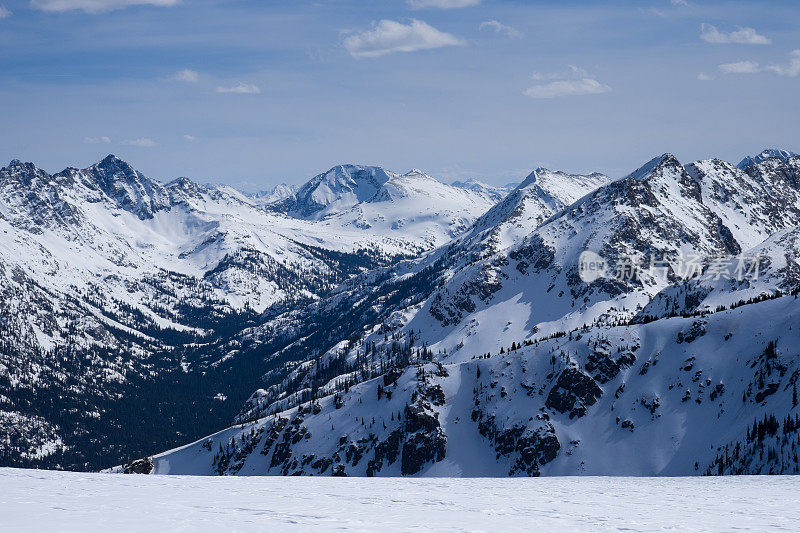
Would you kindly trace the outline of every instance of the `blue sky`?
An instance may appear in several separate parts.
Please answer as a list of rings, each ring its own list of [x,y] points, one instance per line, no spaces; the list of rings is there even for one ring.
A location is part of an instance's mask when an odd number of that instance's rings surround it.
[[[800,6],[796,1],[621,0],[608,2],[479,0],[0,0],[0,160],[32,160],[49,171],[86,166],[112,152],[149,175],[165,180],[184,175],[203,181],[224,182],[251,189],[280,182],[297,183],[340,162],[379,164],[399,172],[415,167],[446,179],[476,177],[497,184],[519,179],[538,166],[575,171],[602,171],[618,177],[659,153],[670,152],[687,161],[715,155],[736,162],[744,155],[771,146],[799,150]]]

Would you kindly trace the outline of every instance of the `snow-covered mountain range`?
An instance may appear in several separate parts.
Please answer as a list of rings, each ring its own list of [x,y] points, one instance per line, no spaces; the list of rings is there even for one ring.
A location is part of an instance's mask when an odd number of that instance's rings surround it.
[[[361,202],[350,202],[346,190],[327,207],[328,218],[307,220],[286,215],[263,195],[246,196],[231,188],[201,186],[184,177],[165,184],[145,176],[112,155],[84,170],[71,168],[51,175],[32,164],[15,161],[0,170],[0,278],[3,348],[0,352],[0,422],[7,445],[0,447],[13,461],[52,458],[55,450],[82,455],[81,446],[68,442],[77,432],[92,440],[93,424],[118,426],[114,431],[124,431],[124,420],[111,421],[120,410],[117,404],[133,401],[130,388],[143,389],[137,398],[152,408],[154,388],[185,386],[190,373],[228,372],[209,381],[221,390],[193,392],[194,400],[216,407],[239,386],[242,367],[221,369],[235,350],[215,345],[263,317],[317,301],[350,276],[420,254],[448,242],[494,204],[487,195],[445,185],[418,172],[401,177],[374,167],[348,184],[364,190],[374,184],[370,174],[393,177]],[[68,414],[50,405],[73,400],[77,413]],[[233,412],[255,386],[253,381],[241,398],[229,400]],[[283,188],[270,196],[294,194]],[[233,415],[221,409],[223,419]]]
[[[796,383],[800,370],[795,332],[799,275],[800,156],[769,149],[736,165],[714,159],[685,164],[665,153],[620,179],[538,169],[510,192],[475,182],[446,185],[417,170],[401,175],[375,167],[340,165],[272,202],[261,202],[224,187],[200,187],[185,179],[161,185],[112,157],[92,167],[50,175],[19,161],[0,171],[4,308],[0,324],[9,324],[0,369],[2,427],[18,427],[0,459],[11,464],[52,464],[75,467],[73,455],[99,462],[151,453],[225,426],[225,417],[236,425],[186,446],[128,464],[120,470],[180,474],[455,475],[796,473],[798,430]],[[156,414],[166,420],[160,433],[121,437],[140,417]],[[580,268],[586,251],[603,260],[606,275],[585,279]],[[71,417],[40,400],[66,393],[77,406]],[[101,456],[85,452],[100,442],[111,450]],[[688,262],[697,262],[697,273],[685,275]],[[748,265],[746,276],[734,275],[740,265]]]

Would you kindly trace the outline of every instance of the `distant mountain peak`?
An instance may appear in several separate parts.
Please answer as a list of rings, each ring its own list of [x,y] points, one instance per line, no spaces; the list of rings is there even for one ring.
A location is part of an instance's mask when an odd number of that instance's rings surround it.
[[[250,200],[260,205],[265,205],[280,201],[292,196],[297,192],[299,186],[293,185],[289,185],[285,183],[280,183],[269,188],[260,190],[254,193],[244,195],[250,199]]]
[[[419,175],[426,175],[428,174],[421,170],[416,168],[412,168],[412,169],[405,173],[404,176]]]
[[[773,148],[771,149],[765,149],[757,155],[753,156],[746,156],[737,166],[738,168],[743,170],[748,167],[762,162],[772,158],[776,158],[786,162],[789,158],[798,156],[798,154],[790,151]]]
[[[623,179],[627,179],[631,178],[639,180],[647,178],[660,168],[672,167],[675,168],[679,167],[682,168],[682,166],[678,159],[671,153],[666,153],[659,156],[655,157],[633,172],[624,177]]]
[[[292,195],[272,205],[272,209],[298,218],[309,219],[318,219],[332,213],[346,209],[360,202],[366,201],[373,197],[387,181],[395,175],[378,166],[371,166],[347,164],[340,164],[323,173],[312,178],[302,186]]]
[[[133,213],[141,219],[152,218],[155,212],[169,207],[169,200],[162,186],[134,169],[126,162],[110,154],[102,160],[84,171],[107,196],[115,201],[122,208]]]
[[[95,166],[106,168],[118,168],[133,171],[133,169],[131,165],[122,159],[112,154],[110,154],[94,165]]]
[[[39,171],[40,169],[30,162],[23,162],[18,159],[14,159],[9,162],[9,165],[2,170],[6,170],[20,172],[24,172]]]
[[[576,184],[586,185],[591,189],[604,185],[610,181],[608,177],[600,173],[595,172],[586,175],[580,174],[573,174],[562,171],[555,171],[542,167],[538,167],[525,178],[518,186],[519,189],[525,189],[535,185],[548,192],[552,193],[562,188],[568,188]],[[573,195],[567,194],[567,198]]]

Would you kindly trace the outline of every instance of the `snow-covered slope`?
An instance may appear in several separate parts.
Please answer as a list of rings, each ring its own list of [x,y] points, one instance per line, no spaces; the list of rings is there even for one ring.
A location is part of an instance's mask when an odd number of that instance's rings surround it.
[[[5,528],[12,531],[105,531],[112,522],[115,533],[188,530],[202,532],[261,530],[294,532],[313,531],[379,531],[398,533],[405,531],[501,531],[528,533],[533,523],[538,533],[629,531],[635,533],[675,529],[687,533],[712,533],[730,531],[761,533],[794,530],[800,514],[795,498],[800,486],[799,477],[682,478],[574,477],[506,480],[488,479],[441,479],[431,480],[388,478],[370,480],[321,477],[265,478],[238,478],[138,476],[123,480],[104,474],[12,469],[0,469]]]
[[[405,370],[390,370],[385,375],[256,422],[234,427],[187,446],[153,457],[153,473],[169,474],[312,475],[377,475],[480,476],[589,474],[593,475],[691,475],[709,473],[797,473],[800,430],[796,390],[800,361],[795,349],[800,343],[800,332],[788,327],[800,320],[800,310],[794,295],[697,318],[677,318],[640,325],[588,329],[510,349],[451,364],[444,355],[429,363],[422,359]]]

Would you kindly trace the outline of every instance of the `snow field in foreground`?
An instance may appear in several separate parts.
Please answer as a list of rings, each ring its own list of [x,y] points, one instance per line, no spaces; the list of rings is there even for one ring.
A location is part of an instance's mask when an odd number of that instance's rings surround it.
[[[798,499],[800,477],[648,478],[613,478],[591,477],[488,479],[443,479],[278,477],[236,478],[94,474],[0,468],[0,529],[7,531],[292,531],[348,530],[353,531],[602,531],[613,530],[646,531],[663,530],[688,531],[760,531],[795,530],[800,514]]]

